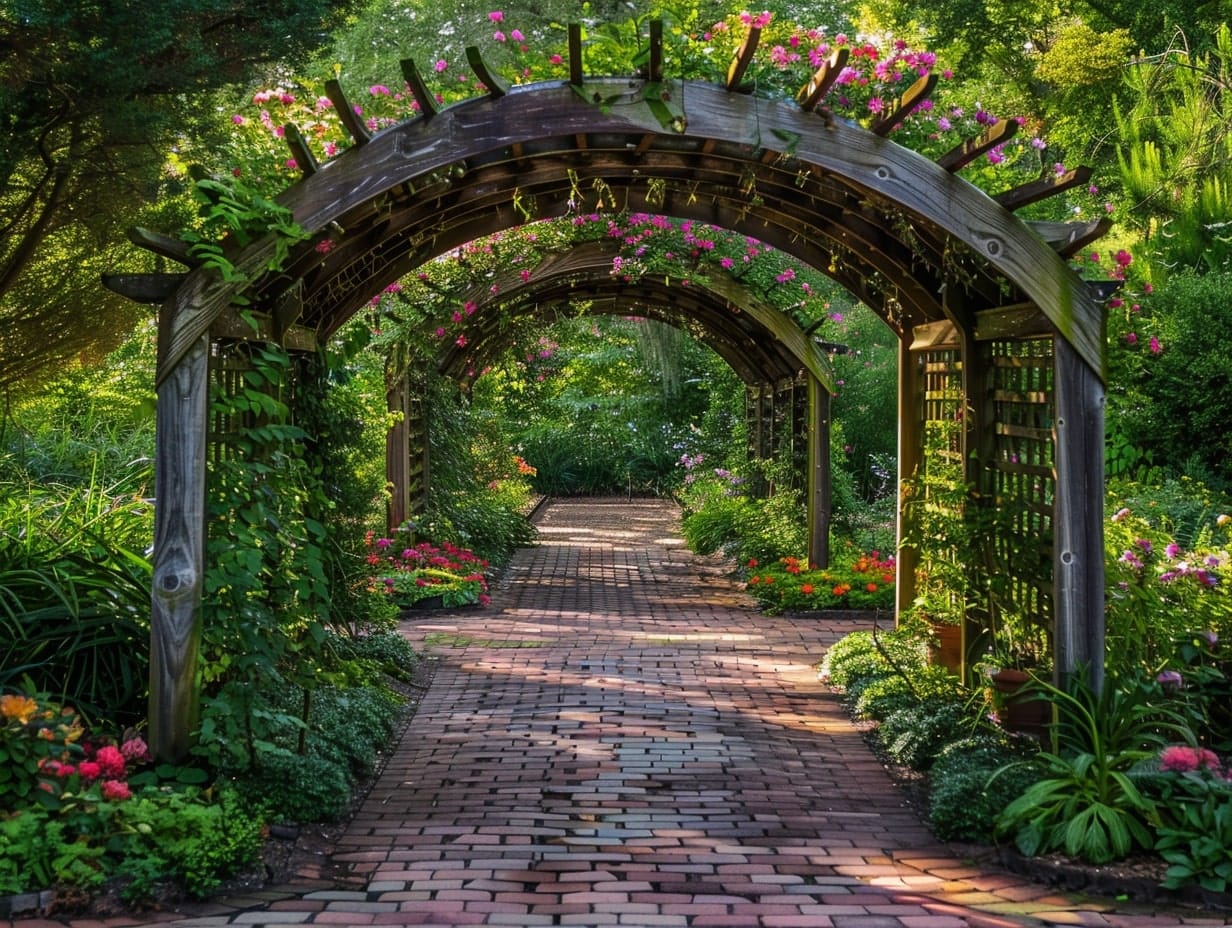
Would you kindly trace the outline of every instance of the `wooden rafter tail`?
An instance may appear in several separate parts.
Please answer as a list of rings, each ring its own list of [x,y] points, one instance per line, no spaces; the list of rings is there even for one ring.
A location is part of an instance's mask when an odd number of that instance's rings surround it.
[[[340,121],[357,146],[365,144],[370,139],[370,134],[363,122],[347,99],[338,81],[334,79],[326,80],[325,89],[326,95],[333,105]]]
[[[932,71],[921,76],[901,95],[892,103],[888,109],[869,126],[870,131],[880,136],[885,136],[904,121],[917,106],[930,96],[938,81],[938,75]]]
[[[289,123],[284,126],[284,137],[290,150],[297,167],[305,177],[315,174],[319,166],[309,147],[307,142],[298,128],[295,124]]]
[[[581,88],[584,78],[581,23],[569,23],[568,28],[569,82],[572,86]]]
[[[752,26],[730,64],[725,85],[729,92],[740,90],[741,82],[753,58],[760,40],[761,27]]]
[[[406,84],[417,104],[421,115],[426,119],[432,117],[437,111],[437,105],[434,97],[425,84],[417,67],[412,59],[402,59],[399,64]]]
[[[965,141],[937,159],[937,164],[952,174],[969,164],[981,155],[1010,139],[1018,129],[1018,122],[1014,120],[999,119],[980,135]]]
[[[808,83],[803,86],[797,94],[796,99],[801,109],[807,112],[814,110],[831,88],[846,65],[850,54],[849,48],[844,46],[834,50],[827,60],[818,68]]]
[[[1089,222],[1058,222],[1030,221],[1026,223],[1034,231],[1055,251],[1060,255],[1067,258],[1108,233],[1112,226],[1112,221],[1105,217],[1098,220]]]
[[[187,274],[183,273],[149,273],[145,274],[102,274],[102,283],[108,289],[135,302],[145,304],[162,304],[177,290]]]
[[[1092,168],[1081,166],[1061,174],[1049,174],[1037,180],[1003,192],[992,197],[995,201],[1011,211],[1039,201],[1062,191],[1087,183],[1092,175]]]
[[[649,54],[647,70],[647,81],[654,83],[662,82],[663,77],[663,23],[661,19],[653,19],[649,25]]]
[[[485,87],[490,98],[495,99],[506,95],[509,90],[509,85],[495,74],[483,59],[480,50],[475,46],[466,46],[465,53],[469,66],[478,79]]]
[[[199,266],[202,262],[191,254],[189,243],[142,227],[133,227],[127,231],[127,236],[134,245],[190,268]]]

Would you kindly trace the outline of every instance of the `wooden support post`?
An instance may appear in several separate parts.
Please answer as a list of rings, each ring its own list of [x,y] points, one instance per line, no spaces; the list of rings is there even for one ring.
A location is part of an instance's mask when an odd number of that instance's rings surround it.
[[[808,445],[808,562],[822,568],[830,567],[829,539],[832,510],[831,450],[831,394],[814,377],[808,376],[808,421],[807,425]]]
[[[898,434],[897,447],[898,469],[897,479],[898,491],[896,536],[897,553],[896,588],[896,616],[900,617],[911,608],[917,594],[916,573],[919,562],[918,552],[902,545],[905,530],[902,492],[908,481],[915,477],[922,458],[922,431],[920,425],[923,413],[919,398],[921,387],[918,360],[911,350],[912,332],[906,331],[900,340],[898,368]]]
[[[1105,389],[1100,379],[1063,336],[1054,338],[1055,370],[1055,424],[1054,428],[1056,479],[1054,522],[1055,534],[1053,571],[1054,579],[1055,663],[1059,683],[1085,665],[1089,669],[1088,681],[1097,691],[1103,686],[1105,646],[1103,505],[1104,501],[1104,421]]]
[[[409,459],[410,448],[409,435],[409,393],[406,373],[401,373],[387,384],[387,409],[397,417],[386,435],[386,480],[389,496],[387,511],[387,529],[392,532],[407,522],[411,515],[410,498]]]
[[[204,565],[206,456],[209,372],[209,338],[205,335],[196,340],[159,386],[156,420],[155,521],[153,558],[149,715],[149,744],[157,759],[174,763],[187,756],[198,710],[196,669],[201,630],[201,597]]]

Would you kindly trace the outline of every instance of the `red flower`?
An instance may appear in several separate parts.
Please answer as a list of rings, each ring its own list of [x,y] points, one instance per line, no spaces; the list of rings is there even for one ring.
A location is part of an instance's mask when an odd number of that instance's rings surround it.
[[[815,589],[813,585],[809,583],[806,583],[801,586],[801,592],[805,595],[810,595],[814,593]]]
[[[121,780],[112,779],[104,781],[102,785],[102,794],[105,799],[113,801],[118,801],[130,799],[132,795],[131,791],[128,785]]]
[[[869,582],[866,586],[866,590],[870,593],[873,593],[877,592],[878,588],[877,584],[873,582]]]
[[[103,776],[114,778],[123,777],[125,772],[125,759],[120,750],[113,746],[107,745],[99,749],[95,756],[95,760],[98,765]]]
[[[754,558],[750,558],[747,563],[748,568],[756,568],[758,565],[758,561]]]
[[[78,772],[87,782],[96,780],[102,772],[99,763],[92,761],[84,761],[78,765]]]

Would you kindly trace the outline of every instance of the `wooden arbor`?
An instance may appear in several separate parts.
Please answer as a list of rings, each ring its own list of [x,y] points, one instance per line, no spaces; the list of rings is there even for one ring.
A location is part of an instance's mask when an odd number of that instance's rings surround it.
[[[926,466],[921,450],[928,421],[963,422],[954,452],[983,499],[1028,498],[1025,517],[1000,529],[987,564],[969,566],[1010,577],[1010,586],[1036,598],[1054,626],[1056,666],[1061,672],[1102,657],[1103,637],[1102,469],[1103,327],[1099,296],[1068,267],[1065,257],[1103,232],[1100,226],[1045,225],[1021,222],[1012,211],[1086,179],[1077,171],[989,197],[956,176],[958,170],[1009,134],[1013,124],[1000,124],[934,162],[885,138],[930,85],[925,80],[868,130],[827,117],[815,108],[833,73],[824,68],[802,90],[796,106],[740,93],[738,67],[727,85],[663,81],[670,108],[647,101],[644,79],[588,79],[582,75],[580,46],[571,57],[570,81],[504,89],[483,72],[490,94],[369,135],[356,120],[350,127],[355,145],[319,168],[305,152],[295,149],[307,175],[279,200],[314,239],[301,245],[278,271],[265,271],[274,252],[272,239],[259,240],[230,255],[247,284],[226,281],[202,267],[171,279],[111,281],[116,290],[162,300],[158,373],[157,518],[154,550],[151,739],[164,758],[186,750],[194,706],[193,680],[203,565],[203,488],[206,468],[206,388],[212,343],[235,332],[234,298],[243,296],[274,338],[294,338],[304,347],[332,333],[379,290],[433,257],[476,238],[543,217],[596,211],[600,205],[708,222],[759,239],[828,274],[882,316],[900,338],[900,482]],[[1015,586],[1015,565],[1025,551],[1052,568],[1042,588],[1036,577]],[[911,600],[916,552],[904,550],[900,570],[902,602]],[[167,240],[146,236],[141,243],[165,254],[184,254]],[[327,236],[337,243],[330,251],[312,247]],[[339,113],[352,111],[335,85]],[[661,80],[655,54],[647,78]],[[784,335],[767,326],[764,338],[782,341]]]

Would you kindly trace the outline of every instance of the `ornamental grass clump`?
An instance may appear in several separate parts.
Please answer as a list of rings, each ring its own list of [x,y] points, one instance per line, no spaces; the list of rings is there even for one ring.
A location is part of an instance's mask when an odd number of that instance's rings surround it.
[[[484,572],[490,567],[487,561],[478,557],[471,551],[446,542],[439,547],[428,542],[399,544],[394,539],[376,536],[370,531],[367,537],[368,549],[367,562],[371,568],[370,589],[390,595],[401,607],[410,608],[425,600],[440,597],[443,606],[487,605],[489,601],[487,581]]]

